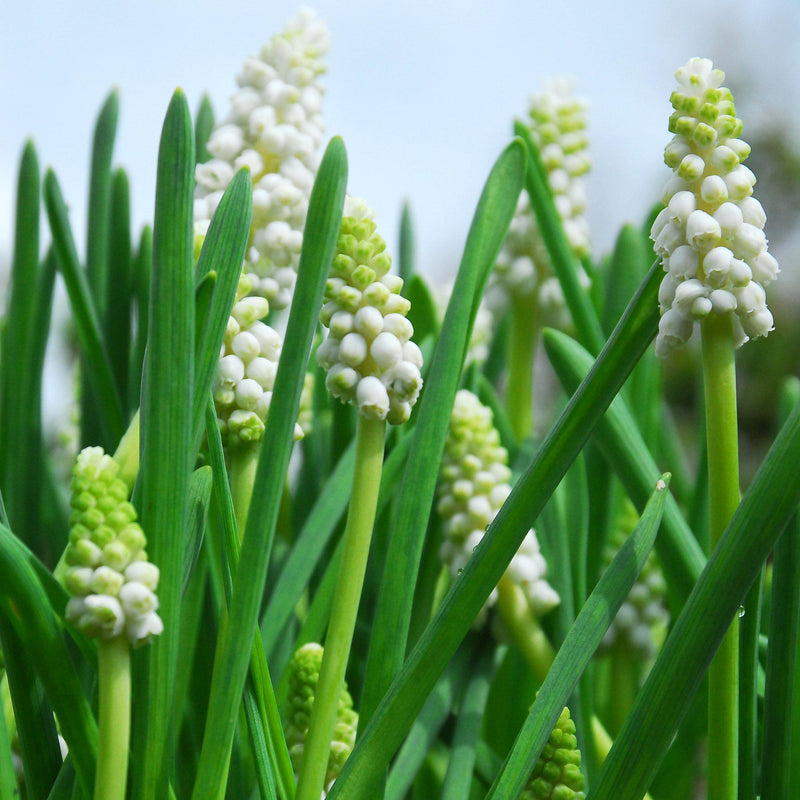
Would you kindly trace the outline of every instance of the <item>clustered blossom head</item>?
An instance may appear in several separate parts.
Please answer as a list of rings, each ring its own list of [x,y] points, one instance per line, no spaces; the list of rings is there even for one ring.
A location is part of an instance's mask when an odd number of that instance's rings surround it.
[[[289,682],[288,697],[288,708],[285,727],[286,741],[295,773],[299,772],[316,693],[323,655],[323,647],[315,643],[308,643],[299,648],[292,657],[288,667]],[[340,772],[354,747],[359,717],[353,706],[353,701],[345,683],[340,694],[325,780],[325,786],[327,791]]]
[[[763,229],[767,218],[760,203],[752,195],[756,176],[743,164],[751,149],[740,137],[743,123],[737,118],[731,91],[722,85],[724,74],[707,59],[693,58],[675,73],[679,85],[670,98],[674,109],[668,129],[675,135],[665,150],[664,162],[676,172],[666,185],[662,199],[666,207],[654,221],[651,236],[666,273],[659,291],[661,317],[655,352],[664,356],[690,339],[694,324],[712,314],[729,317],[736,347],[749,339],[767,335],[773,328],[773,318],[766,305],[765,286],[778,275],[778,263],[767,251],[767,241]]]
[[[421,389],[422,354],[412,340],[413,326],[406,317],[411,303],[400,294],[403,282],[398,276],[387,274],[392,263],[384,241],[376,232],[374,213],[363,200],[347,197],[335,257],[326,287],[320,320],[329,330],[329,335],[318,347],[316,355],[319,365],[327,371],[326,386],[333,396],[355,405],[361,414],[370,419],[386,419],[392,424],[400,424],[408,419]]]
[[[581,756],[577,741],[575,724],[570,715],[569,709],[565,706],[535,766],[527,785],[520,796],[520,800],[584,800],[584,779],[581,770]]]
[[[648,662],[654,659],[665,636],[669,622],[669,613],[666,602],[666,582],[655,552],[651,551],[640,574],[607,631],[599,648],[600,653],[623,650],[637,660]],[[607,567],[629,536],[638,521],[638,513],[628,501],[612,531],[603,559]]]
[[[328,49],[328,34],[325,25],[308,10],[302,10],[282,33],[273,37],[262,49],[260,56],[249,56],[237,80],[240,88],[232,98],[230,114],[211,134],[207,147],[213,158],[196,168],[195,228],[203,235],[226,187],[240,168],[249,167],[253,180],[253,214],[245,270],[259,276],[253,290],[265,297],[277,308],[288,306],[294,286],[309,198],[317,168],[324,129],[321,118],[323,88],[319,79],[326,69],[322,60]]]
[[[135,509],[127,499],[129,489],[118,476],[119,465],[99,447],[88,447],[79,453],[73,473],[69,541],[64,558],[68,566],[64,576],[64,585],[71,596],[66,608],[66,618],[86,635],[108,639],[123,635],[133,644],[142,644],[163,631],[163,624],[157,613],[158,599],[155,593],[159,578],[159,569],[147,560],[145,535],[138,523]]]
[[[586,130],[586,101],[572,96],[572,80],[557,76],[547,83],[543,92],[531,98],[529,116],[530,133],[539,147],[555,202],[567,239],[576,258],[588,256],[590,246],[588,225],[585,219],[586,196],[583,177],[591,167]],[[551,261],[537,224],[527,192],[523,191],[519,199],[516,212],[494,270],[489,290],[491,301],[494,306],[506,305],[517,296],[536,297],[546,324],[564,328],[567,320],[562,289],[553,272]],[[581,267],[579,274],[582,281],[588,289],[589,280]]]
[[[262,320],[268,310],[268,302],[265,298],[251,295],[253,279],[248,273],[240,279],[237,298],[228,321],[218,363],[216,381],[213,393],[223,443],[230,448],[260,443],[265,429],[265,424],[272,397],[272,392],[283,343],[281,335]],[[303,437],[302,427],[295,425],[295,440]],[[310,405],[310,383],[307,393],[306,405]]]
[[[481,404],[477,397],[467,390],[460,390],[456,396],[440,469],[437,510],[443,520],[444,539],[439,552],[454,579],[464,567],[511,490],[509,483],[511,472],[507,465],[508,456],[492,423],[491,409]],[[530,530],[506,570],[505,577],[521,588],[533,611],[541,617],[559,603],[558,595],[545,578],[547,566],[534,531]],[[496,603],[497,594],[495,589],[487,602],[487,608]]]

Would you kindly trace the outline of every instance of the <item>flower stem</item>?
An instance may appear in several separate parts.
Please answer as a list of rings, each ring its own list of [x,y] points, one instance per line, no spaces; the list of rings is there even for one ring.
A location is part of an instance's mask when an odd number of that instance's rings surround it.
[[[118,636],[110,640],[98,640],[99,701],[99,736],[97,766],[94,795],[95,800],[124,800],[126,795],[131,711],[131,675],[130,644],[124,636]]]
[[[512,315],[510,331],[509,364],[508,378],[506,390],[506,405],[512,428],[517,440],[522,441],[532,433],[533,425],[533,368],[535,348],[538,337],[537,311],[535,302],[527,298],[515,298],[512,303]]]
[[[230,476],[231,491],[235,512],[237,525],[240,537],[244,534],[249,510],[259,454],[259,447],[250,445],[242,447],[234,448],[231,453],[231,465]]]
[[[375,517],[384,450],[385,421],[371,420],[359,415],[356,436],[356,459],[353,485],[344,537],[344,551],[334,596],[314,704],[299,774],[296,800],[319,800],[323,788],[340,695],[342,690],[360,598]]]
[[[738,441],[734,349],[729,320],[711,316],[702,324],[702,345],[709,479],[709,530],[710,550],[713,551],[739,503]],[[734,619],[709,668],[708,745],[708,800],[736,800],[738,792],[738,621]]]

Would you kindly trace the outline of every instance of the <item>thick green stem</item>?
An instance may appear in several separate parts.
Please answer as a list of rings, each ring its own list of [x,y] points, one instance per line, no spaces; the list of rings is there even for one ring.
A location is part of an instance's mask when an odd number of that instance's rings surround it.
[[[513,299],[510,335],[508,378],[506,392],[506,406],[513,431],[517,440],[522,441],[532,433],[533,425],[533,372],[534,356],[538,335],[537,312],[535,300],[527,297]]]
[[[231,453],[231,464],[230,477],[231,491],[240,538],[245,531],[259,455],[259,446],[248,445],[233,449]]]
[[[715,548],[739,503],[738,443],[734,348],[729,319],[712,316],[702,324],[702,344],[709,479],[709,537],[711,552]],[[738,791],[738,620],[734,619],[709,668],[708,745],[708,800],[736,800]]]
[[[94,794],[94,800],[125,800],[127,778],[131,709],[131,685],[130,646],[124,635],[108,640],[98,640],[99,701],[99,735],[97,765]]]
[[[296,800],[319,800],[323,788],[340,695],[342,690],[361,593],[376,511],[384,448],[385,422],[367,419],[359,415],[356,438],[356,459],[353,485],[344,537],[344,551],[333,602],[320,673],[298,781]]]

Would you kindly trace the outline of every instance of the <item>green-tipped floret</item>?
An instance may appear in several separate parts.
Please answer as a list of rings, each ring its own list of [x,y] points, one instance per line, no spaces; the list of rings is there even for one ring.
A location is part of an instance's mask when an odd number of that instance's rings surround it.
[[[565,706],[534,768],[527,786],[521,795],[519,800],[584,800],[584,779],[580,770],[581,756],[577,743],[574,723],[570,716],[569,710]]]
[[[308,730],[323,656],[322,645],[310,643],[298,648],[289,664],[289,704],[285,727],[286,739],[293,767],[298,773],[302,758],[305,738]],[[326,788],[334,781],[353,749],[358,723],[358,714],[353,708],[353,702],[345,684],[340,695],[336,721],[325,780]]]

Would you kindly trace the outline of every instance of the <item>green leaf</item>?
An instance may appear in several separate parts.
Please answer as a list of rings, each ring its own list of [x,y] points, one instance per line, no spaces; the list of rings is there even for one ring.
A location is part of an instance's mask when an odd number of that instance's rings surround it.
[[[398,253],[398,271],[400,276],[406,285],[415,273],[415,241],[413,220],[411,212],[410,203],[406,200],[403,204],[400,223],[400,233]]]
[[[581,610],[557,654],[512,749],[485,800],[513,800],[518,797],[527,782],[564,706],[621,605],[625,599],[644,565],[657,534],[667,495],[668,474],[660,478],[639,522],[602,577]]]
[[[423,704],[425,698],[510,562],[530,527],[530,521],[537,517],[641,354],[655,335],[657,324],[656,298],[661,275],[653,268],[591,370],[542,444],[529,468],[516,485],[429,625],[388,690],[332,789],[329,799],[352,800],[362,797],[362,787],[371,785],[382,772]]]
[[[173,96],[163,126],[159,150],[153,244],[153,264],[146,362],[144,368],[141,413],[141,461],[137,493],[142,528],[147,532],[149,558],[160,568],[159,601],[165,631],[148,651],[145,678],[147,703],[136,709],[133,741],[139,743],[134,774],[134,796],[148,800],[165,797],[175,743],[175,734],[173,701],[177,666],[189,484],[194,458],[191,411],[193,398],[194,310],[193,240],[194,140],[190,115],[184,94],[179,89]]]
[[[255,478],[251,505],[242,546],[240,565],[235,578],[228,619],[223,623],[217,647],[208,716],[198,774],[193,793],[194,800],[205,800],[222,796],[229,752],[235,728],[236,712],[250,662],[250,650],[241,643],[250,643],[256,628],[260,601],[266,579],[272,540],[287,470],[302,386],[325,283],[333,257],[341,221],[347,170],[346,153],[342,141],[335,137],[329,144],[319,169],[310,200],[296,288]]]
[[[658,478],[659,471],[641,436],[631,413],[623,397],[617,397],[596,429],[595,437],[609,464],[613,465],[630,498],[639,509],[643,508],[649,485]],[[656,545],[661,564],[671,583],[685,599],[699,577],[705,561],[704,555],[674,500],[669,498],[664,517],[664,533]],[[549,359],[566,391],[572,393],[592,366],[592,357],[576,342],[564,334],[547,329],[543,334],[543,340]]]
[[[413,274],[405,285],[403,293],[412,305],[407,316],[413,324],[415,341],[421,342],[428,336],[438,337],[440,329],[437,306],[428,286],[423,278],[417,274]]]
[[[87,378],[98,401],[97,415],[103,432],[105,449],[110,452],[125,430],[121,402],[115,387],[109,357],[102,337],[100,321],[85,274],[79,263],[63,197],[55,174],[50,168],[45,175],[44,186],[45,205],[53,239],[53,245],[64,280],[72,309],[76,330],[83,354]]]
[[[135,295],[136,319],[136,332],[133,338],[130,357],[129,408],[138,408],[140,404],[140,395],[141,381],[149,323],[149,296],[152,271],[152,229],[146,225],[142,231],[138,249],[133,267],[132,290]]]
[[[197,340],[192,419],[192,429],[195,441],[198,446],[204,427],[205,402],[214,380],[225,330],[236,294],[249,233],[252,210],[252,186],[248,169],[242,169],[236,174],[226,190],[212,219],[201,250],[196,269],[197,280],[214,270],[216,279],[205,318],[197,320]]]
[[[201,98],[195,121],[195,150],[197,163],[204,163],[210,159],[211,155],[207,148],[207,143],[214,128],[215,124],[213,108],[208,94],[204,93]]]
[[[800,454],[800,408],[798,404],[782,428],[688,599],[648,677],[625,724],[601,770],[597,783],[589,796],[590,800],[638,800],[648,786],[715,653],[750,586],[800,501],[800,472],[796,469]]]
[[[212,471],[210,466],[204,466],[194,471],[190,479],[188,494],[188,505],[189,509],[187,529],[187,536],[183,559],[182,593],[185,593],[193,572],[200,551],[202,547],[207,519],[212,487]]]
[[[413,444],[397,497],[385,561],[391,568],[385,569],[376,608],[360,710],[361,726],[366,724],[404,660],[416,581],[428,521],[438,475],[431,465],[440,462],[449,426],[449,419],[479,300],[512,218],[521,189],[525,160],[522,144],[515,140],[500,155],[487,180],[475,211],[458,274],[434,353],[431,367],[419,405]]]
[[[24,645],[27,656],[40,679],[53,709],[59,720],[61,731],[68,744],[79,779],[86,790],[90,791],[93,783],[97,740],[97,728],[78,676],[68,653],[59,624],[36,574],[14,541],[14,534],[6,527],[0,524],[0,581],[4,588],[0,601],[3,613]]]
[[[110,363],[118,394],[126,403],[129,395],[128,386],[129,355],[131,335],[132,262],[130,222],[130,192],[128,178],[124,170],[120,169],[114,173],[111,189],[111,198],[106,295],[104,299],[104,339],[107,344]]]

